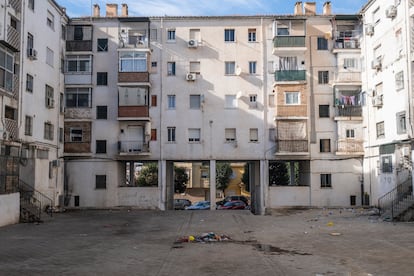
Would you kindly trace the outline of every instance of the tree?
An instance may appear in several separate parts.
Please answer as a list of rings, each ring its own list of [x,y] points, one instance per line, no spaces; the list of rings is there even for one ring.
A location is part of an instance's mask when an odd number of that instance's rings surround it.
[[[245,163],[244,167],[244,171],[242,175],[242,177],[241,179],[243,183],[245,186],[245,190],[248,192],[250,192],[250,184],[249,167],[249,163]]]
[[[137,179],[137,185],[141,187],[159,186],[158,185],[158,165],[155,163],[149,163],[148,165],[144,166],[143,167]]]
[[[290,180],[289,174],[287,166],[285,162],[279,162],[275,161],[277,162],[269,162],[269,185],[289,185],[290,181]]]
[[[175,192],[181,193],[185,192],[186,188],[186,184],[188,180],[188,176],[186,173],[185,168],[181,167],[174,167],[174,186]]]
[[[217,163],[216,166],[216,188],[223,191],[223,195],[225,193],[225,189],[228,187],[230,180],[231,174],[232,176],[233,171],[231,167],[230,163],[224,162],[222,163]]]

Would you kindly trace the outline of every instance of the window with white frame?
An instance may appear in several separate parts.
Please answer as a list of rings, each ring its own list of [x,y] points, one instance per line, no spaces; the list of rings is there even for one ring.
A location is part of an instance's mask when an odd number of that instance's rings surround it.
[[[404,88],[404,73],[405,72],[401,71],[395,74],[395,82],[396,90],[400,90]]]
[[[258,142],[258,129],[256,128],[250,128],[249,133],[249,141],[252,142]]]
[[[250,94],[249,97],[249,107],[252,108],[256,108],[257,106],[257,95],[255,94]]]
[[[53,31],[54,29],[54,15],[49,11],[47,11],[47,26],[51,28]]]
[[[355,130],[353,129],[346,129],[346,138],[355,138]]]
[[[69,141],[72,142],[83,142],[83,129],[81,128],[70,128],[70,134]]]
[[[13,89],[13,85],[14,65],[14,59],[12,55],[1,48],[0,49],[0,87],[3,88],[8,91],[12,91]]]
[[[25,135],[30,136],[32,136],[33,130],[33,117],[31,116],[27,116],[26,114],[25,119]]]
[[[234,42],[235,40],[235,30],[233,29],[225,29],[224,32],[224,41],[227,42]]]
[[[199,95],[190,95],[190,109],[200,109],[201,107],[201,96]]]
[[[191,61],[189,64],[190,73],[193,73],[200,74],[200,62],[198,61]]]
[[[75,55],[73,56],[67,56],[66,59],[66,72],[71,73],[90,73],[92,69],[91,62],[92,64],[92,56],[90,55]]]
[[[176,140],[176,127],[167,127],[167,141],[170,142],[175,142]]]
[[[296,56],[280,56],[279,59],[279,70],[282,71],[293,71],[298,70],[298,60]]]
[[[235,70],[236,66],[234,61],[229,61],[225,62],[225,75],[233,75],[235,74]]]
[[[343,65],[344,69],[353,69],[358,68],[358,60],[355,58],[344,58],[344,63]]]
[[[188,131],[188,141],[191,142],[200,142],[201,136],[201,129],[199,128],[189,128]]]
[[[136,52],[120,52],[119,72],[146,72],[148,71],[147,66],[147,54],[144,52],[138,52],[134,51]]]
[[[166,96],[168,97],[168,109],[175,109],[176,107],[176,95],[170,95]]]
[[[225,141],[228,142],[235,142],[236,140],[236,129],[234,128],[225,128]]]
[[[134,86],[128,87],[120,86],[119,88],[118,86],[119,100],[119,106],[147,106],[149,105],[148,88],[146,87],[140,87]]]
[[[45,122],[44,125],[44,139],[49,140],[53,140],[54,138],[54,128],[53,124],[52,124],[49,122]]]
[[[47,47],[46,52],[46,63],[52,67],[54,67],[54,51],[51,49]]]
[[[329,82],[329,71],[318,71],[318,83],[321,84],[328,84]]]
[[[249,74],[256,74],[256,72],[257,62],[255,61],[249,61]]]
[[[248,31],[248,42],[256,42],[256,29],[254,28],[249,28]]]
[[[65,92],[66,102],[66,107],[72,108],[85,107],[91,107],[91,96],[92,88],[85,88],[87,87],[82,88],[78,87],[80,88],[66,88]]]
[[[167,32],[167,41],[175,41],[176,39],[176,33],[175,29],[168,29]]]
[[[225,95],[225,108],[230,109],[238,108],[237,107],[237,99],[236,95]]]
[[[285,104],[288,105],[296,105],[300,104],[300,93],[298,92],[285,92]]]
[[[403,134],[407,132],[406,125],[406,112],[404,111],[400,112],[399,111],[396,115],[397,125],[397,134]]]

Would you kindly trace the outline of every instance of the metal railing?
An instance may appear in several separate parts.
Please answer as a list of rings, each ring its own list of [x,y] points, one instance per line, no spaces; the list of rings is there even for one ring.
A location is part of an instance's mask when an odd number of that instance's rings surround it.
[[[274,47],[276,48],[281,47],[305,47],[305,36],[277,36],[273,38],[274,43]]]
[[[278,70],[280,71],[275,71],[275,81],[305,81],[306,79],[306,70]]]
[[[412,181],[411,177],[404,182],[398,185],[393,189],[378,199],[378,205],[380,212],[380,214],[384,214],[385,212],[389,211],[391,215],[391,218],[395,218],[396,214],[396,209],[400,202],[404,201],[405,199],[409,197],[413,197],[413,192]]]
[[[149,152],[149,144],[148,142],[140,141],[136,140],[138,141],[118,141],[118,147],[119,153],[136,154],[138,154],[144,152]]]
[[[44,211],[52,217],[53,200],[48,197],[40,192],[36,190],[31,186],[21,180],[20,180],[17,188],[20,194],[21,216],[25,217],[26,216],[31,217],[32,220],[36,221],[40,221],[41,217],[42,211]]]
[[[362,115],[362,106],[348,105],[339,105],[335,107],[336,112],[335,116],[342,117],[361,117]]]

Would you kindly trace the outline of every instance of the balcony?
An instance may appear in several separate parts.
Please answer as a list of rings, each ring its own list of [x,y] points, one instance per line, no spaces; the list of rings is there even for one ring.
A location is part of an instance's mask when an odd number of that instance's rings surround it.
[[[149,107],[147,106],[118,106],[118,117],[119,119],[126,118],[149,118]]]
[[[336,155],[364,155],[363,140],[359,140],[350,138],[346,138],[344,139],[339,139],[337,142],[337,148]]]
[[[307,105],[279,105],[277,106],[276,117],[307,117]]]
[[[149,83],[149,73],[147,72],[118,72],[118,82],[121,83]]]
[[[282,54],[286,52],[291,52],[296,51],[301,52],[305,52],[306,50],[305,36],[275,36],[273,40],[274,47],[273,50],[273,54],[275,55]]]
[[[362,120],[362,106],[341,105],[340,105],[335,107],[335,117],[361,117]],[[338,120],[338,118],[335,119]]]
[[[276,142],[276,153],[304,153],[308,154],[308,140],[281,140],[277,139]]]
[[[72,41],[66,41],[66,51],[71,52],[77,52],[88,51],[92,51],[92,42],[91,40],[85,41],[86,40],[81,41],[76,40]]]
[[[334,34],[334,51],[342,50],[355,49],[360,49],[359,39],[360,39],[361,32],[357,30],[346,30],[344,31],[335,31]]]
[[[7,133],[8,134],[6,138],[10,140],[16,140],[19,138],[18,135],[18,124],[17,120],[10,119],[6,118],[4,118],[5,128],[5,130]]]
[[[363,74],[359,71],[356,71],[352,72],[335,72],[334,77],[334,85],[342,84],[347,85],[345,84],[357,85],[361,85],[361,74]]]
[[[87,51],[89,52],[92,51],[92,26],[88,25],[69,25],[67,28],[66,51],[70,52]]]
[[[275,81],[278,82],[283,82],[302,81],[306,81],[306,70],[277,70],[279,71],[275,71]]]
[[[118,141],[118,147],[119,155],[147,155],[150,153],[149,144],[148,142],[141,141],[137,140],[133,141],[127,140],[121,140],[123,141]]]

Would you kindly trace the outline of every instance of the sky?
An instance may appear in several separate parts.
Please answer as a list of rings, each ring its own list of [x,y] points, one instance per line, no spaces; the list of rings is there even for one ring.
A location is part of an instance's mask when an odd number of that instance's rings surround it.
[[[118,13],[120,13],[121,3],[126,3],[128,7],[129,16],[188,16],[243,15],[264,15],[273,14],[282,15],[293,14],[294,6],[298,0],[138,0],[54,0],[60,5],[66,8],[67,14],[71,17],[91,16],[92,10],[92,5],[97,3],[100,7],[102,17],[105,13],[105,7],[107,3],[117,3],[119,9]],[[359,12],[362,7],[368,0],[331,0],[333,14],[353,14]],[[316,2],[317,9],[317,13],[321,15],[323,5],[327,0],[312,0],[308,2]]]

